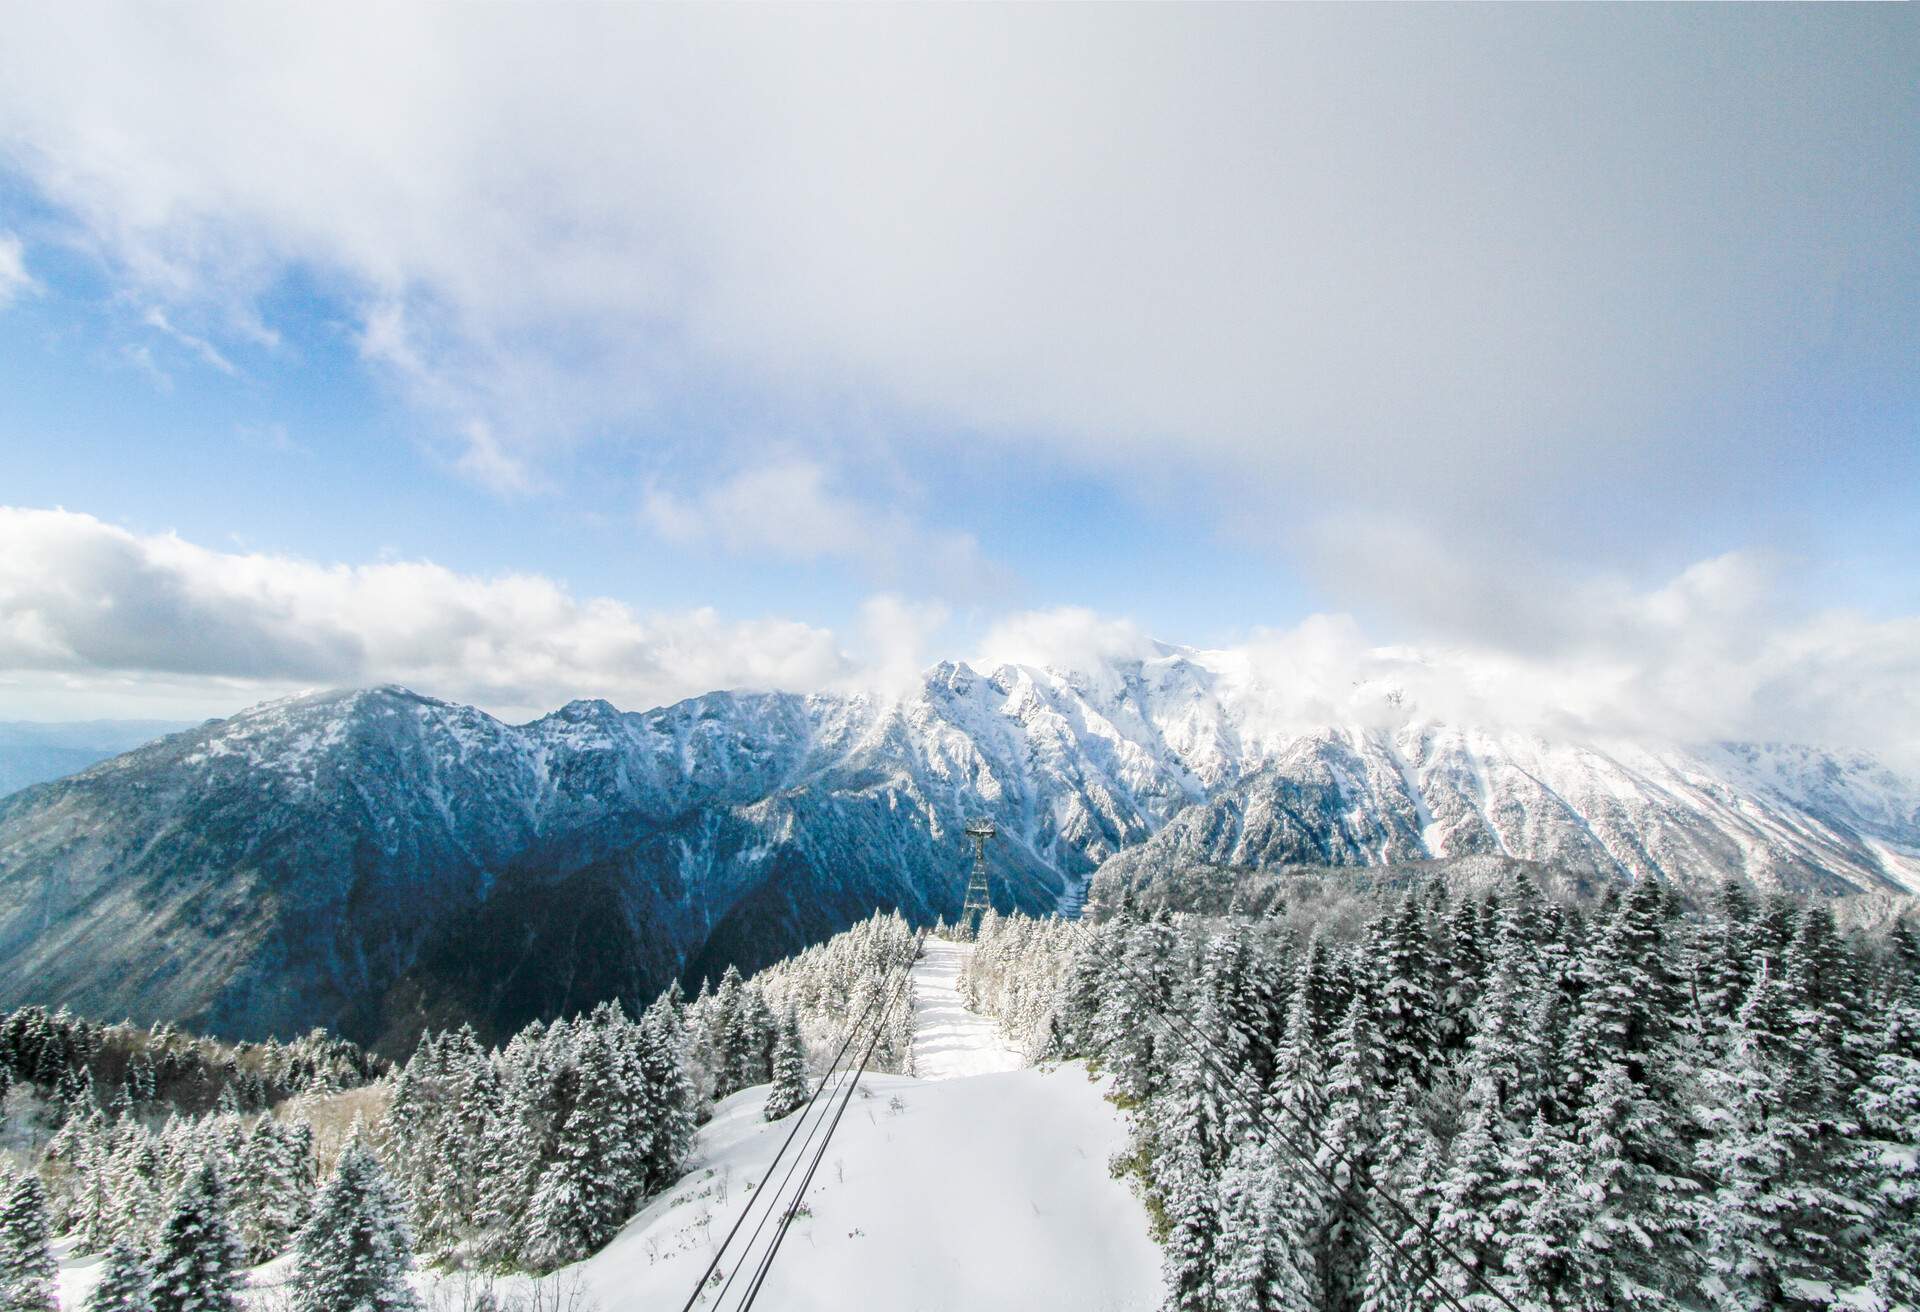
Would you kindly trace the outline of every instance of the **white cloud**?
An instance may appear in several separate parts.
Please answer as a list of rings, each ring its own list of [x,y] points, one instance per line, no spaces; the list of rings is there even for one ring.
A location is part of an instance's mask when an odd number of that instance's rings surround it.
[[[26,269],[24,246],[20,239],[11,233],[0,232],[0,308],[4,308],[22,293],[34,290],[37,285]]]
[[[1511,528],[1545,502],[1563,544],[1596,539],[1608,509],[1590,488],[1640,488],[1655,511],[1693,510],[1714,461],[1783,495],[1820,455],[1780,380],[1895,407],[1910,396],[1916,325],[1910,134],[1911,26],[1895,12],[1377,9],[674,8],[150,7],[36,6],[10,16],[0,67],[0,143],[120,270],[159,303],[245,307],[290,264],[320,269],[361,307],[366,358],[443,419],[465,470],[510,486],[556,444],[724,383],[803,408],[845,400],[919,418],[899,440],[976,425],[1021,448],[1153,488],[1175,463],[1242,505],[1377,503],[1411,516]]]
[[[522,573],[479,578],[421,560],[325,565],[273,554],[213,551],[169,535],[138,535],[81,513],[0,508],[0,707],[15,715],[207,714],[304,686],[392,680],[512,716],[534,715],[577,696],[602,696],[635,709],[725,687],[903,692],[951,639],[946,609],[886,593],[869,598],[848,641],[824,629],[783,619],[729,620],[708,609],[648,616],[609,598],[577,598],[551,579]],[[1547,648],[1458,641],[1383,648],[1351,616],[1318,614],[1290,628],[1255,630],[1242,645],[1202,657],[1234,678],[1265,732],[1416,716],[1579,739],[1613,738],[1652,743],[1752,739],[1864,748],[1905,769],[1920,770],[1920,619],[1875,620],[1843,611],[1794,612],[1765,561],[1736,554],[1699,562],[1657,587],[1594,589],[1583,597],[1594,612]],[[1011,662],[1085,671],[1169,652],[1131,620],[1066,608],[1002,616],[972,645],[978,666]]]
[[[204,704],[231,706],[296,687],[391,680],[512,715],[538,713],[578,695],[603,695],[629,706],[645,707],[724,687],[813,689],[844,678],[852,667],[830,632],[794,621],[727,621],[709,609],[647,617],[606,598],[577,598],[551,580],[526,573],[480,578],[420,560],[326,566],[282,556],[215,552],[171,536],[139,536],[84,514],[0,508],[0,672],[34,690],[69,679],[93,686],[152,682],[156,695],[180,699],[184,689],[200,688]]]
[[[239,369],[210,342],[204,338],[185,331],[175,326],[163,309],[156,306],[148,308],[141,319],[145,325],[170,337],[193,352],[211,367],[231,377],[238,377]]]
[[[1278,735],[1337,723],[1397,723],[1416,718],[1487,728],[1508,728],[1571,741],[1619,740],[1655,745],[1731,740],[1780,741],[1869,750],[1901,768],[1920,771],[1920,618],[1874,619],[1844,610],[1797,611],[1765,560],[1735,553],[1696,563],[1660,586],[1638,591],[1618,581],[1577,590],[1564,609],[1588,608],[1579,619],[1517,645],[1459,638],[1383,647],[1349,614],[1317,614],[1287,628],[1256,628],[1242,644],[1200,657],[1232,678],[1257,730]],[[978,664],[1009,661],[1070,671],[1166,653],[1135,623],[1078,607],[1006,616],[978,643]]]
[[[1071,607],[1021,612],[1001,618],[991,626],[976,645],[975,663],[985,666],[1008,662],[1067,670],[1091,670],[1113,661],[1151,659],[1164,651],[1140,626],[1128,619],[1102,616],[1089,608]]]
[[[943,655],[932,644],[949,624],[950,612],[941,603],[909,600],[890,594],[882,594],[869,598],[861,607],[859,627],[859,668],[847,681],[847,686],[864,687],[894,697],[911,692],[926,669]]]
[[[686,496],[654,486],[641,500],[640,521],[660,538],[681,545],[713,545],[735,555],[767,555],[806,562],[827,558],[848,561],[889,583],[910,576],[953,595],[977,592],[998,575],[984,560],[970,534],[925,532],[899,507],[874,505],[844,490],[822,464],[808,458],[785,455],[766,459]]]
[[[1316,616],[1291,629],[1258,631],[1242,649],[1273,724],[1288,725],[1417,716],[1464,724],[1516,728],[1552,738],[1617,739],[1653,744],[1735,740],[1782,741],[1867,749],[1908,770],[1920,769],[1920,618],[1875,619],[1844,610],[1798,611],[1765,560],[1738,553],[1698,562],[1661,586],[1638,591],[1617,582],[1578,590],[1574,603],[1588,608],[1577,623],[1521,645],[1462,639],[1413,647],[1376,647],[1349,616]]]

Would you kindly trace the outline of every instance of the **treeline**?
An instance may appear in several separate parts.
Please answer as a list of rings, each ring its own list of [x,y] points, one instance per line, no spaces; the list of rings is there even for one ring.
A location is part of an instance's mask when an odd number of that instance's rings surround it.
[[[867,1012],[869,1004],[884,1006],[889,999],[907,996],[907,975],[919,953],[922,936],[898,912],[878,913],[832,938],[758,972],[749,983],[776,1013],[793,1015],[807,1050],[827,1058],[837,1049],[850,1022]],[[872,1069],[896,1073],[907,1072],[911,1054],[912,1018],[910,1010],[901,1006],[890,1012],[871,1061]]]
[[[1053,1033],[1056,1008],[1074,952],[1087,933],[1083,925],[1054,918],[1037,919],[1018,914],[1006,918],[991,910],[980,921],[975,951],[964,960],[956,985],[967,1008],[998,1018],[1003,1035],[1030,1060],[1060,1049],[1060,1038]]]
[[[331,1176],[321,1184],[315,1131],[305,1112],[346,1096],[380,1069],[359,1048],[318,1031],[292,1044],[227,1045],[157,1026],[104,1025],[27,1007],[0,1021],[0,1046],[15,1095],[7,1099],[9,1159],[0,1163],[0,1307],[9,1312],[55,1312],[57,1304],[52,1238],[64,1234],[74,1255],[103,1258],[89,1312],[238,1312],[246,1267],[291,1252],[288,1288],[296,1312],[325,1312],[354,1305],[403,1312],[411,1308],[409,1237],[380,1167],[357,1134],[340,1150]],[[341,1235],[352,1236],[352,1261],[342,1261]]]
[[[469,1029],[427,1035],[396,1080],[378,1141],[408,1210],[420,1254],[448,1265],[543,1271],[586,1257],[602,1246],[648,1197],[677,1180],[692,1139],[698,1099],[687,1069],[688,1007],[670,993],[657,1000],[637,1022],[611,1002],[575,1019],[530,1025],[500,1049],[484,1050]]]
[[[425,1259],[451,1267],[545,1271],[584,1258],[602,1247],[646,1199],[678,1180],[696,1128],[714,1103],[748,1087],[773,1083],[766,1114],[782,1116],[807,1098],[812,1060],[829,1056],[848,1023],[873,999],[893,997],[918,950],[918,937],[897,914],[879,915],[747,980],[733,968],[690,1000],[674,985],[635,1022],[611,1002],[576,1020],[531,1025],[498,1050],[484,1050],[469,1029],[428,1034],[400,1072],[376,1140],[406,1205],[417,1247]],[[911,1017],[900,1015],[884,1037],[880,1058],[897,1068],[907,1055]]]
[[[29,1005],[0,1017],[0,1099],[14,1086],[31,1086],[62,1122],[101,1108],[114,1115],[195,1114],[211,1111],[223,1096],[236,1100],[243,1111],[259,1111],[304,1091],[332,1092],[360,1086],[386,1073],[386,1063],[356,1045],[320,1029],[292,1042],[226,1044],[208,1037],[185,1034],[164,1023],[148,1028],[127,1023],[105,1024]]]
[[[1587,910],[1549,900],[1523,875],[1484,895],[1451,898],[1439,882],[1391,897],[1348,944],[1287,917],[1216,921],[1122,912],[1081,934],[1064,963],[1058,935],[1016,922],[995,925],[999,974],[1066,972],[1052,1015],[1024,1022],[1059,1055],[1084,1054],[1113,1075],[1116,1099],[1132,1110],[1132,1151],[1116,1166],[1136,1179],[1166,1243],[1167,1306],[1180,1312],[1377,1311],[1445,1307],[1436,1285],[1475,1310],[1499,1306],[1482,1284],[1524,1309],[1683,1309],[1906,1308],[1920,1303],[1920,943],[1903,924],[1874,939],[1839,934],[1830,907],[1728,887],[1713,906],[1689,910],[1664,886],[1644,882]]]
[[[396,1312],[413,1307],[405,1276],[415,1258],[474,1272],[547,1271],[595,1253],[648,1199],[680,1178],[696,1127],[714,1102],[752,1085],[772,1083],[767,1116],[785,1115],[807,1099],[813,1066],[830,1054],[852,1019],[900,992],[920,939],[898,915],[880,915],[746,981],[733,969],[690,1001],[675,986],[635,1020],[611,1002],[584,1016],[529,1026],[500,1047],[483,1049],[470,1028],[428,1033],[397,1072],[321,1030],[292,1043],[227,1045],[157,1026],[105,1025],[29,1007],[0,1018],[0,1081],[28,1091],[11,1102],[13,1118],[38,1128],[11,1136],[26,1172],[0,1179],[0,1310],[54,1312],[51,1238],[70,1237],[73,1253],[106,1258],[92,1312],[232,1312],[246,1267],[293,1253],[297,1312],[335,1312],[353,1306]],[[884,1033],[877,1063],[896,1070],[907,1060],[912,1023],[903,1008]],[[353,1129],[319,1135],[307,1117],[324,1111],[334,1126],[353,1114]]]

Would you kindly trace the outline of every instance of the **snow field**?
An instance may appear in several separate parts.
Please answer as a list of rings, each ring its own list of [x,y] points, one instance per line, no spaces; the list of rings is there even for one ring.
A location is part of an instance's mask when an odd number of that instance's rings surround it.
[[[964,961],[972,955],[976,945],[931,938],[926,939],[922,957],[912,968],[914,1019],[913,1070],[920,1079],[935,1080],[1018,1070],[1024,1065],[1019,1053],[1012,1049],[1000,1034],[997,1021],[966,1009],[957,988],[957,977]]]
[[[796,1312],[884,1308],[891,1312],[1068,1312],[1152,1312],[1160,1303],[1160,1251],[1148,1236],[1148,1217],[1128,1187],[1110,1177],[1107,1161],[1125,1147],[1125,1124],[1081,1063],[1025,1070],[991,1019],[965,1010],[956,988],[957,973],[974,946],[931,940],[913,971],[914,1058],[921,1077],[870,1074],[862,1079],[766,1282],[760,1306]],[[756,1086],[724,1100],[699,1132],[686,1176],[626,1225],[602,1252],[557,1274],[563,1287],[577,1283],[585,1299],[577,1312],[678,1312],[729,1229],[766,1184],[769,1164],[794,1123],[761,1119],[769,1086]],[[59,1245],[61,1308],[78,1312],[100,1278],[101,1258],[74,1258],[71,1240]],[[284,1257],[248,1272],[248,1303],[263,1311],[280,1297],[292,1260]],[[716,1282],[695,1306],[734,1312],[775,1225],[770,1221],[722,1305]],[[451,1294],[462,1278],[421,1270],[414,1279],[428,1307],[460,1303],[434,1297],[439,1285]],[[720,1268],[722,1282],[748,1252],[745,1242],[768,1207],[757,1207]],[[772,1179],[777,1189],[808,1136],[804,1126]],[[806,1168],[803,1160],[778,1200],[783,1208]],[[529,1278],[509,1276],[498,1283],[503,1295]],[[832,1114],[825,1094],[812,1116]]]
[[[1125,1146],[1125,1125],[1080,1062],[1045,1070],[1025,1069],[992,1020],[965,1010],[956,988],[957,973],[973,945],[931,940],[913,971],[916,1076],[872,1075],[863,1078],[763,1289],[764,1306],[800,1312],[882,1307],[903,1312],[991,1309],[1097,1312],[1150,1312],[1160,1302],[1160,1255],[1141,1204],[1107,1169],[1107,1160]],[[767,1167],[793,1122],[761,1120],[766,1088],[754,1088],[723,1101],[698,1137],[691,1170],[679,1185],[636,1217],[606,1249],[575,1268],[602,1312],[618,1307],[678,1309],[733,1223],[766,1181]],[[765,1234],[722,1306],[713,1285],[697,1307],[734,1309],[766,1240]],[[741,1255],[764,1204],[734,1242]],[[720,1268],[722,1281],[740,1258],[732,1249]]]
[[[1107,1159],[1124,1144],[1124,1126],[1078,1063],[1048,1071],[1024,1070],[932,1081],[892,1075],[867,1076],[840,1125],[762,1292],[763,1306],[801,1312],[881,1307],[916,1312],[987,1308],[1146,1312],[1159,1305],[1159,1256],[1140,1203],[1107,1172]],[[679,1309],[722,1238],[765,1179],[766,1167],[791,1124],[759,1120],[765,1089],[752,1089],[726,1100],[700,1136],[693,1169],[682,1183],[636,1218],[606,1249],[579,1266],[589,1296],[605,1312],[620,1307]],[[733,1309],[751,1271],[743,1271],[724,1307]]]

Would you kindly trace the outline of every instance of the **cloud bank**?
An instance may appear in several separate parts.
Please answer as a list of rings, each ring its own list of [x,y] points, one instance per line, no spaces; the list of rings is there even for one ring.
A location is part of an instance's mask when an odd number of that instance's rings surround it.
[[[255,699],[309,685],[395,681],[514,717],[537,715],[576,696],[602,696],[636,710],[717,688],[902,692],[954,636],[944,607],[884,593],[870,599],[849,634],[778,619],[730,620],[707,610],[648,617],[612,600],[580,597],[534,574],[478,578],[423,561],[322,565],[281,556],[213,551],[170,535],[140,536],[82,513],[0,508],[0,702],[14,715],[55,704],[64,689],[97,705],[118,690],[117,713],[225,713]],[[1346,615],[1316,615],[1290,628],[1258,630],[1238,647],[1202,657],[1233,676],[1257,723],[1272,732],[1411,715],[1574,738],[1665,743],[1747,738],[1868,749],[1901,768],[1920,771],[1920,620],[1877,621],[1844,612],[1784,614],[1766,562],[1735,554],[1698,563],[1656,590],[1594,592],[1590,622],[1549,651],[1484,644],[1379,647]],[[981,665],[1012,661],[1082,671],[1170,652],[1127,619],[1067,608],[1001,616],[968,647]]]
[[[612,600],[576,597],[550,579],[521,573],[480,579],[424,561],[325,566],[282,556],[218,552],[169,536],[139,536],[89,516],[62,511],[0,509],[0,677],[13,685],[14,700],[57,705],[61,688],[99,702],[148,696],[163,704],[232,710],[247,702],[306,686],[396,681],[436,695],[478,703],[508,717],[538,714],[578,695],[604,696],[631,707],[650,707],[718,687],[819,688],[845,679],[853,668],[830,632],[794,621],[729,621],[708,610],[645,617]]]
[[[1527,534],[1550,551],[1593,547],[1623,515],[1654,539],[1703,514],[1789,498],[1814,469],[1842,489],[1868,474],[1825,455],[1911,416],[1920,336],[1912,23],[1896,9],[862,8],[77,5],[21,8],[0,45],[0,148],[118,277],[219,353],[257,328],[261,294],[298,270],[351,307],[365,361],[436,419],[454,468],[503,492],[538,490],[548,452],[720,390],[791,411],[883,410],[905,444],[969,429],[1155,494],[1171,450],[1226,510],[1311,520],[1363,505],[1507,542]]]

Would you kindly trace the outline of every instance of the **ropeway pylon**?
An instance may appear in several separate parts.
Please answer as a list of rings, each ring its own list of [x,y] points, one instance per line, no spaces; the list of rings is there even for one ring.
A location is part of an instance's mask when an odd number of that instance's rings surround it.
[[[961,922],[969,937],[977,935],[981,920],[990,908],[987,867],[984,854],[987,841],[996,836],[997,830],[991,819],[983,817],[968,821],[964,832],[975,844],[976,854],[964,901]]]

